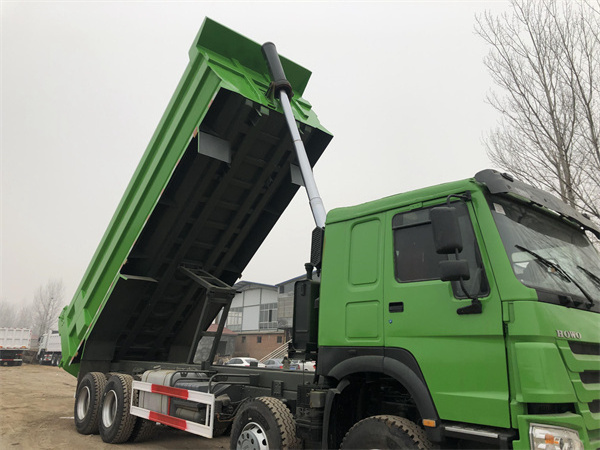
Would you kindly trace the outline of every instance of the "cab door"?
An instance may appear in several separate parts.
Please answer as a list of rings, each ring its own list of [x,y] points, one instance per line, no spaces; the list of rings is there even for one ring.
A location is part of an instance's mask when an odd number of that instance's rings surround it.
[[[487,262],[486,254],[482,254],[478,239],[480,235],[471,204],[460,201],[452,204],[456,209],[463,243],[459,258],[468,260],[470,279],[465,283],[466,291],[480,299],[483,305],[481,313],[459,315],[456,311],[472,303],[458,283],[440,281],[439,262],[450,257],[435,252],[430,213],[435,204],[421,205],[390,211],[386,218],[384,273],[384,338],[386,355],[393,356],[395,348],[406,349],[414,356],[421,370],[440,417],[447,420],[502,427],[509,427],[509,396],[501,305]]]

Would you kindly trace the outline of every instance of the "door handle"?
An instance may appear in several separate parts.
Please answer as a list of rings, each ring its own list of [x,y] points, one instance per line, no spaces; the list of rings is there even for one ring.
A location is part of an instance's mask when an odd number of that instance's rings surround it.
[[[393,302],[389,303],[389,312],[392,313],[403,312],[404,310],[404,303],[402,302]]]

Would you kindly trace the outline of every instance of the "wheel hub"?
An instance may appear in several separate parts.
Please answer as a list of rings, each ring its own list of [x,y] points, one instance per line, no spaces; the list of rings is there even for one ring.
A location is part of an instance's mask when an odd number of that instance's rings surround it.
[[[77,402],[77,414],[79,420],[83,420],[87,413],[89,409],[89,405],[91,396],[88,386],[84,386],[79,392],[79,396]]]
[[[117,413],[117,406],[118,402],[116,393],[114,390],[110,390],[106,395],[103,403],[102,410],[102,420],[104,427],[108,428],[114,423]]]
[[[269,450],[269,447],[265,431],[260,425],[254,422],[249,422],[243,429],[237,441],[237,450]]]

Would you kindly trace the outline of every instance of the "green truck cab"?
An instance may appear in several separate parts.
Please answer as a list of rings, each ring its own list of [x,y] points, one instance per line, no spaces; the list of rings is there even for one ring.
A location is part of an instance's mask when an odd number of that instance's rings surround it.
[[[551,196],[497,172],[486,169],[471,179],[400,194],[354,207],[332,210],[327,217],[319,302],[318,371],[323,375],[352,380],[339,395],[333,408],[352,405],[357,397],[366,399],[361,408],[368,412],[373,403],[394,404],[393,399],[405,395],[407,416],[416,423],[428,423],[432,440],[441,421],[446,438],[470,436],[482,444],[503,441],[517,448],[561,448],[545,442],[546,435],[556,432],[556,439],[568,440],[558,428],[574,429],[586,448],[600,447],[600,287],[598,255],[585,232],[600,234],[592,222]],[[451,204],[463,246],[456,256],[437,253],[435,239],[446,239],[444,227],[437,227],[432,212]],[[468,281],[443,281],[442,266],[448,259],[467,262]],[[357,410],[357,417],[348,418],[348,423],[332,425],[345,430],[364,414]]]
[[[59,321],[62,349],[61,367],[78,378],[74,409],[75,428],[82,434],[98,433],[107,444],[148,439],[156,422],[209,438],[230,432],[232,448],[265,450],[271,448],[457,448],[600,449],[600,257],[587,235],[600,236],[600,229],[590,220],[548,194],[496,171],[485,170],[468,179],[408,192],[356,206],[331,210],[326,216],[310,171],[333,138],[302,96],[311,72],[286,58],[274,72],[274,45],[269,59],[258,44],[207,18],[189,51],[190,61],[70,305],[62,311]],[[307,189],[317,224],[306,279],[295,284],[293,337],[288,356],[317,362],[315,374],[255,367],[227,367],[213,364],[235,291],[232,287],[303,183]],[[288,113],[278,87],[291,96]],[[312,279],[315,266],[321,279]]]

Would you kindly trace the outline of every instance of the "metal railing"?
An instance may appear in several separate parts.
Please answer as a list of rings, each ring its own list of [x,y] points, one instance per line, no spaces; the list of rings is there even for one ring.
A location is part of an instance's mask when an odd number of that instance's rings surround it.
[[[285,356],[287,356],[289,343],[291,343],[291,338],[279,347],[259,360],[262,363],[269,359],[282,358]]]

